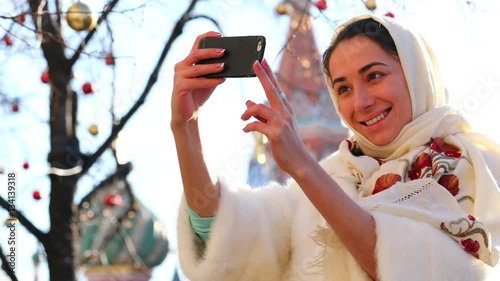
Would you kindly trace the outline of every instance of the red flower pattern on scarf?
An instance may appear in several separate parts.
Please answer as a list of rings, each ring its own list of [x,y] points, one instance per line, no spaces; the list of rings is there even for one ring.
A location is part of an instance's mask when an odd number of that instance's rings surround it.
[[[430,145],[430,152],[423,152],[419,154],[413,162],[407,174],[408,178],[412,180],[423,178],[433,177],[437,179],[439,184],[443,186],[454,196],[458,194],[460,190],[459,185],[459,178],[452,173],[455,163],[461,155],[460,150],[454,146],[446,143],[440,138],[435,138]],[[435,177],[440,174],[441,176]]]
[[[408,173],[408,177],[412,180],[423,178],[425,174],[425,170],[431,167],[432,163],[430,156],[428,153],[423,152],[419,154],[413,163],[411,168]]]
[[[458,158],[462,155],[461,154],[460,150],[456,147],[452,145],[446,143],[440,138],[434,138],[430,146],[430,149],[435,151],[437,152],[453,158]]]
[[[479,242],[470,238],[463,240],[461,240],[461,244],[465,251],[470,254],[479,259],[479,255],[478,252],[480,248],[480,246]]]
[[[448,175],[443,175],[439,178],[438,183],[446,188],[453,196],[457,195],[460,189],[459,188],[459,178],[456,176],[452,174],[446,174]]]
[[[373,190],[372,194],[375,194],[389,188],[395,184],[397,182],[401,181],[402,177],[398,174],[390,173],[388,174],[382,175],[382,176],[378,178],[375,184],[374,190]]]

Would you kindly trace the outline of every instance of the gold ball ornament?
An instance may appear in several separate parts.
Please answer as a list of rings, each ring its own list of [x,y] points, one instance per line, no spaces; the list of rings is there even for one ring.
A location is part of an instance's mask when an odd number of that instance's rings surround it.
[[[276,6],[276,13],[280,15],[284,15],[293,13],[293,6],[288,3],[281,3]]]
[[[11,218],[13,217],[6,219],[4,224],[5,224],[6,227],[11,227],[15,226],[18,222],[18,219],[16,218]]]
[[[372,11],[376,9],[377,7],[376,0],[365,0],[365,4],[366,8]]]
[[[66,20],[69,26],[73,29],[77,31],[91,30],[96,26],[97,22],[97,15],[88,5],[81,2],[78,2],[69,7],[66,16]]]
[[[99,133],[98,126],[94,124],[93,124],[89,126],[88,130],[90,134],[94,136],[98,134]]]

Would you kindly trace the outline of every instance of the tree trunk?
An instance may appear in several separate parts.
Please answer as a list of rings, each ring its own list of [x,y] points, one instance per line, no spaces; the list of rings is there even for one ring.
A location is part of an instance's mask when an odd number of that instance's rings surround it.
[[[74,220],[75,208],[73,202],[76,186],[78,179],[78,175],[58,176],[53,174],[50,176],[51,186],[50,203],[49,207],[50,227],[47,244],[45,248],[47,255],[47,261],[49,268],[50,280],[56,281],[76,280],[75,273],[75,254],[73,240],[76,224]],[[50,135],[51,143],[51,151],[49,155],[49,160],[51,167],[62,169],[69,169],[82,164],[79,156],[78,141],[75,134],[75,127],[76,105],[77,103],[76,94],[69,90],[70,77],[66,77],[60,81],[63,88],[59,88],[58,85],[54,85],[52,90],[51,105]]]
[[[49,119],[50,131],[50,152],[48,156],[48,161],[51,167],[63,170],[70,169],[82,165],[79,143],[76,135],[77,99],[76,93],[71,90],[72,67],[65,54],[64,41],[61,36],[61,15],[60,4],[57,0],[55,18],[48,11],[48,5],[46,1],[36,0],[29,0],[30,8],[38,34],[41,38],[41,47],[48,66],[51,87],[50,100],[50,115]],[[55,281],[76,281],[75,253],[73,236],[76,225],[74,218],[74,206],[73,201],[79,174],[54,175],[50,173],[51,189],[49,208],[50,228],[46,239],[43,243],[47,256],[50,280]]]
[[[69,280],[76,280],[75,273],[75,254],[73,237],[76,232],[76,224],[74,220],[75,208],[73,201],[79,174],[60,176],[51,174],[51,193],[49,206],[50,228],[47,244],[45,248],[49,268],[50,280],[64,281]],[[67,73],[60,73],[60,67],[54,75],[57,80],[52,82],[50,109],[50,127],[51,149],[48,159],[52,167],[65,170],[82,165],[79,150],[79,144],[76,134],[77,97],[70,87],[71,76]]]

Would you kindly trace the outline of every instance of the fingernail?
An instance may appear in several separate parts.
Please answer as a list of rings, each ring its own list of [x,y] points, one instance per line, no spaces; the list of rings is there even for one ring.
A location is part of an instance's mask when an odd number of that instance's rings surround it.
[[[216,53],[217,53],[221,54],[225,52],[225,49],[216,49]]]
[[[218,68],[224,68],[224,63],[222,63],[218,65]]]
[[[269,66],[269,65],[266,59],[264,58],[262,61],[262,65],[267,66],[265,67]]]
[[[248,100],[245,102],[245,105],[249,106],[247,105],[252,101]]]

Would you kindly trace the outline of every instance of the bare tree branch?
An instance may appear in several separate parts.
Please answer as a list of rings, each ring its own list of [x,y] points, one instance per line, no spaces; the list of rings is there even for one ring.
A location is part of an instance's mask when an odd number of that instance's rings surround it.
[[[0,259],[2,262],[2,268],[12,281],[18,281],[18,280],[15,274],[15,268],[11,267],[4,253],[3,254],[3,250],[0,245]]]
[[[69,60],[69,66],[72,67],[76,61],[77,61],[80,56],[81,53],[87,44],[91,39],[96,31],[96,29],[103,20],[107,18],[108,15],[111,11],[116,5],[119,1],[120,0],[112,0],[111,2],[107,4],[104,11],[98,19],[97,22],[96,26],[91,30],[80,44],[73,56]]]
[[[187,22],[192,19],[190,14],[199,0],[192,0],[191,4],[181,17],[177,22],[170,36],[150,77],[142,94],[126,115],[124,115],[118,124],[113,127],[110,135],[91,157],[85,160],[82,169],[81,175],[85,174],[90,168],[111,144],[118,134],[123,128],[128,121],[144,102],[149,93],[156,82],[158,78],[159,72],[168,52],[176,38],[182,34],[182,29]]]
[[[32,222],[28,219],[19,211],[12,205],[7,202],[3,197],[0,197],[0,206],[9,212],[11,216],[17,218],[22,225],[31,233],[43,244],[46,242],[46,236],[48,236],[44,233],[31,223]]]
[[[204,15],[197,15],[199,16],[195,16],[190,19],[195,19],[202,18],[206,19],[210,21],[217,27],[218,31],[220,31],[222,34],[222,29],[216,20],[208,16]]]

